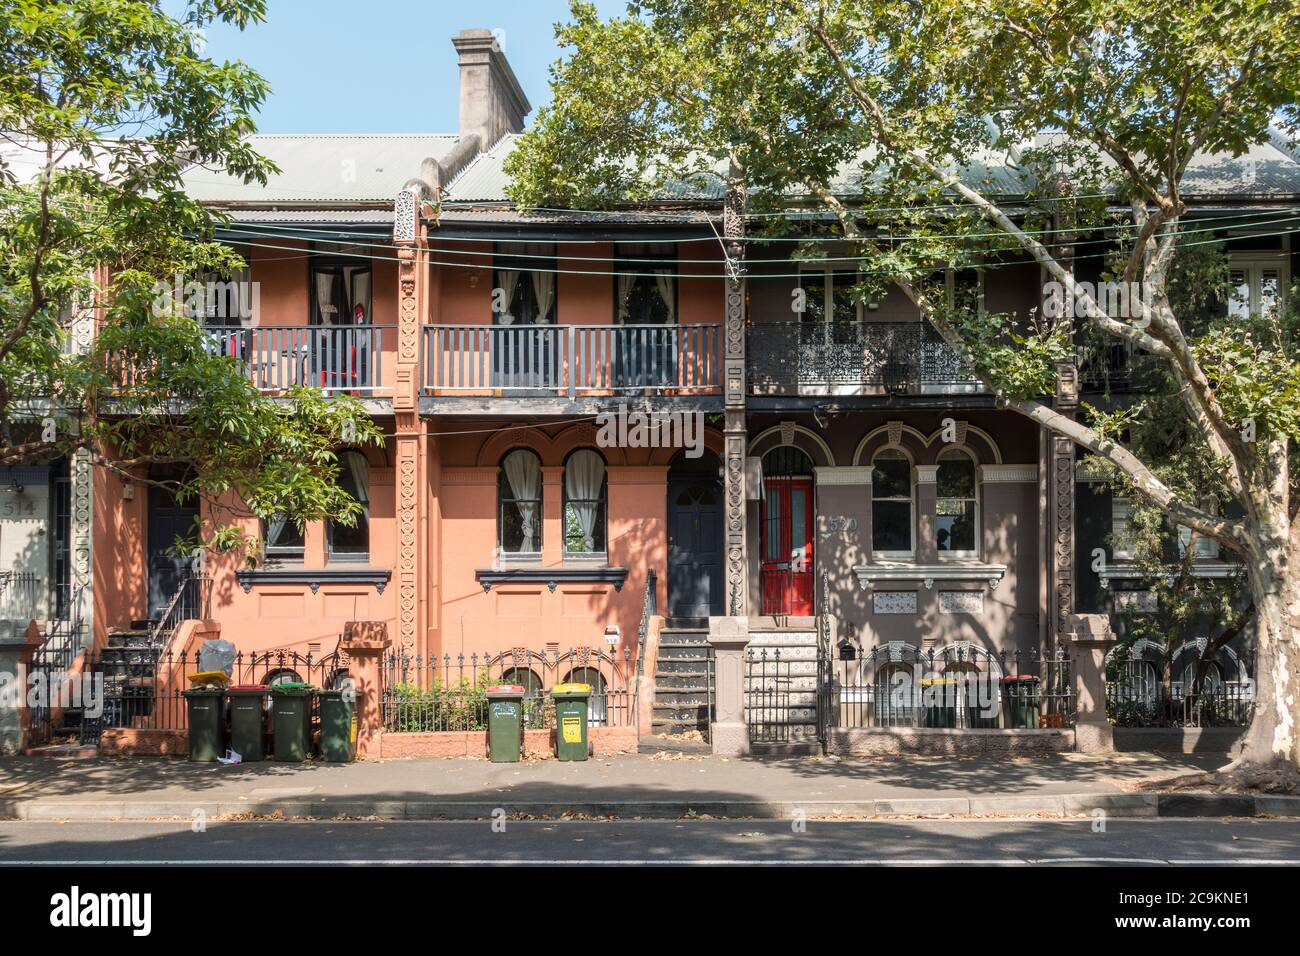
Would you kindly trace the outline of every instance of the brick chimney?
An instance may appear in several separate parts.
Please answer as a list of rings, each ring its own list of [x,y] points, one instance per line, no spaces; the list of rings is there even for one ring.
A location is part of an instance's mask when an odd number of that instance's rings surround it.
[[[451,39],[458,52],[460,74],[459,131],[462,141],[473,135],[478,136],[479,150],[487,150],[506,133],[521,132],[531,106],[493,33],[486,29],[466,29]]]

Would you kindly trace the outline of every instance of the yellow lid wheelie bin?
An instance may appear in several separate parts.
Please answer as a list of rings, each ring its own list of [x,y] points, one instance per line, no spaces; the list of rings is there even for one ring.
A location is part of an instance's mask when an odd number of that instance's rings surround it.
[[[559,760],[579,761],[588,759],[588,705],[592,686],[585,683],[562,683],[552,687],[551,696],[555,702],[556,722],[556,755]]]

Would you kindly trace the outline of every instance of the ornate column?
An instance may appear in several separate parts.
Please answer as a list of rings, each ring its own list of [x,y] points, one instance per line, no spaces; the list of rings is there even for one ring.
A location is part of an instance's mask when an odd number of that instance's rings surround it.
[[[745,469],[747,449],[745,342],[745,287],[741,262],[744,258],[744,220],[745,189],[738,167],[733,163],[729,171],[723,213],[723,228],[728,275],[725,288],[724,349],[724,485],[726,509],[725,560],[727,585],[726,594],[726,614],[730,616],[748,616]]]
[[[419,342],[428,300],[429,270],[426,243],[421,225],[419,191],[407,187],[396,200],[394,236],[398,249],[398,334],[395,379],[392,403],[395,426],[395,501],[396,551],[393,577],[396,583],[397,618],[396,651],[412,655],[428,654],[426,646],[426,544],[422,520],[427,498],[427,435],[418,407],[420,383]]]
[[[1051,645],[1059,648],[1070,628],[1070,621],[1075,609],[1075,464],[1074,443],[1068,438],[1048,431],[1050,444],[1049,465],[1049,500],[1050,570]],[[1058,412],[1073,418],[1078,406],[1078,386],[1077,367],[1072,363],[1064,362],[1057,365],[1057,386],[1054,405]]]

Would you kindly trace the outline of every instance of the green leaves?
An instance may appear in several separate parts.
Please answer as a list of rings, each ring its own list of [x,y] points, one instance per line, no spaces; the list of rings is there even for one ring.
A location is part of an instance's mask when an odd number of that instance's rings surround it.
[[[262,517],[281,514],[298,523],[322,518],[354,522],[362,507],[338,487],[337,448],[378,443],[383,437],[356,400],[302,388],[275,400],[259,394],[235,359],[225,356],[199,324],[159,299],[158,288],[208,273],[226,276],[243,264],[237,252],[213,239],[221,217],[186,195],[182,175],[192,167],[221,168],[247,182],[264,182],[274,167],[245,142],[268,85],[246,65],[208,59],[195,31],[217,20],[244,27],[265,19],[265,0],[193,0],[174,18],[158,0],[13,0],[0,7],[0,126],[9,136],[0,164],[0,459],[6,464],[46,460],[90,446],[103,466],[141,476],[153,465],[180,466],[170,488],[181,498],[209,503],[203,543],[222,551],[251,547],[234,520],[251,510]],[[98,331],[92,347],[73,342],[71,332],[93,309]],[[53,405],[58,434],[46,439],[38,416]]]

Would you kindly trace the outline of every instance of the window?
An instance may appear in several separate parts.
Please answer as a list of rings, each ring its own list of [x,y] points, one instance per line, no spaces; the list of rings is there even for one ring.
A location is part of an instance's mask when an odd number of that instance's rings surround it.
[[[187,315],[200,321],[205,325],[216,327],[237,327],[255,322],[258,302],[249,267],[244,267],[232,270],[228,276],[220,276],[215,273],[206,273],[196,279],[194,286],[187,286],[184,307]]]
[[[1233,258],[1229,272],[1232,288],[1227,307],[1228,315],[1234,318],[1246,318],[1251,316],[1276,317],[1285,303],[1286,265],[1285,260],[1266,260],[1249,261]]]
[[[310,325],[358,325],[372,323],[371,268],[368,263],[343,259],[314,258],[311,262],[310,309]]]
[[[265,556],[268,561],[299,562],[303,560],[304,546],[304,534],[301,526],[283,516],[277,516],[264,522]]]
[[[941,555],[974,557],[978,555],[979,520],[976,469],[974,460],[962,450],[950,449],[939,456],[936,477],[936,546]]]
[[[589,449],[582,449],[572,453],[566,462],[564,484],[564,548],[566,555],[605,555],[607,548],[607,487],[605,462],[598,453]]]
[[[872,471],[872,548],[875,554],[884,557],[901,557],[910,558],[914,555],[912,469],[910,460],[898,449],[884,449],[875,456]]]
[[[616,323],[628,325],[677,324],[677,270],[676,247],[671,244],[616,244],[615,251],[614,315]]]
[[[493,322],[502,325],[555,324],[557,310],[555,245],[547,243],[512,244],[509,249],[494,248],[493,307]]]
[[[338,457],[340,487],[363,507],[353,526],[331,521],[327,525],[329,554],[333,558],[343,560],[369,560],[369,520],[370,516],[368,486],[369,482],[367,461],[361,453],[356,451],[344,451]]]
[[[542,504],[540,460],[535,453],[525,449],[516,449],[503,457],[499,479],[499,547],[502,554],[519,554],[539,556],[541,551]]]
[[[858,279],[855,272],[836,272],[828,270],[804,270],[799,273],[799,284],[804,294],[804,310],[801,317],[805,322],[814,323],[830,322],[837,323],[858,321],[861,317],[861,307],[855,300],[853,291]]]
[[[1112,555],[1115,560],[1130,560],[1132,556],[1133,540],[1132,515],[1132,507],[1130,499],[1120,496],[1112,496],[1111,509],[1111,523]]]

